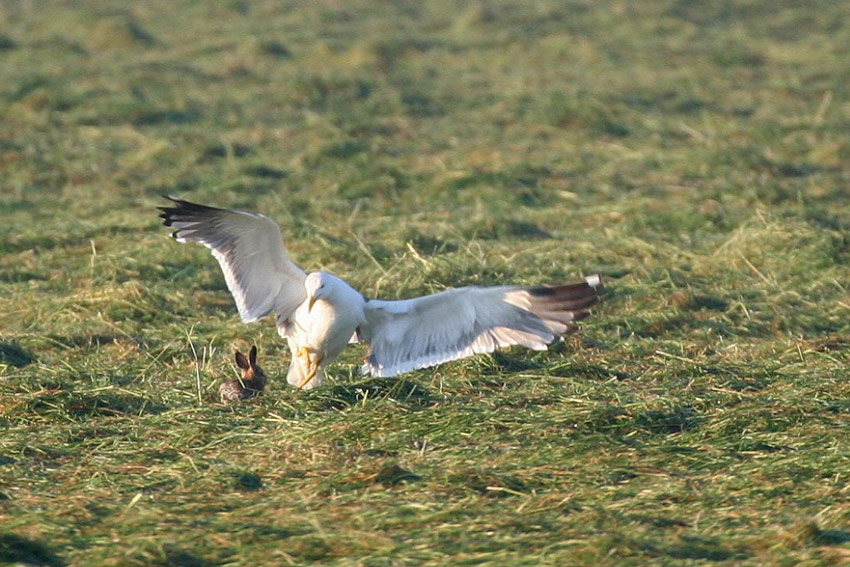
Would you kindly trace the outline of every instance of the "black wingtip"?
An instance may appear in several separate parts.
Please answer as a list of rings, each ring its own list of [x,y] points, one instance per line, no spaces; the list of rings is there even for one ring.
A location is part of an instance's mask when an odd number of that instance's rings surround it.
[[[172,226],[174,222],[197,220],[197,217],[220,213],[223,209],[195,203],[170,195],[163,194],[162,197],[169,200],[174,203],[174,206],[163,206],[157,207],[160,211],[159,218],[163,219],[164,226]]]
[[[203,213],[220,212],[226,210],[221,208],[204,205],[189,201],[170,195],[161,195],[165,198],[173,202],[177,206],[165,207],[158,207],[159,209],[167,212],[180,213]]]
[[[591,314],[589,311],[583,310],[582,311],[578,311],[574,312],[573,317],[574,317],[574,321],[580,321],[585,319],[589,317]]]
[[[601,280],[596,276],[591,276],[582,280],[574,281],[559,285],[552,285],[536,286],[528,288],[528,292],[534,297],[543,300],[555,301],[574,300],[595,296],[601,287]]]
[[[178,210],[175,208],[159,207],[161,212],[158,216],[162,219],[163,225],[168,227],[172,226],[174,220],[173,216]]]
[[[162,212],[157,216],[162,219],[164,226],[172,226],[174,213],[179,213],[180,207],[166,206],[158,206],[157,209]],[[162,194],[161,196],[179,205],[182,204],[181,200],[171,195]],[[176,232],[172,233],[172,237],[176,238]]]
[[[172,195],[161,194],[161,197],[170,201],[178,205],[181,205],[187,202]],[[167,206],[160,206],[156,208],[164,211],[175,207]]]

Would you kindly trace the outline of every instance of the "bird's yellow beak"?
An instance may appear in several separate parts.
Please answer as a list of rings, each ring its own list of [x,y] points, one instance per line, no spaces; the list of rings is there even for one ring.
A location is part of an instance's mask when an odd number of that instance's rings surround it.
[[[308,311],[311,311],[313,306],[315,303],[317,299],[314,295],[312,295],[309,297],[308,306]]]

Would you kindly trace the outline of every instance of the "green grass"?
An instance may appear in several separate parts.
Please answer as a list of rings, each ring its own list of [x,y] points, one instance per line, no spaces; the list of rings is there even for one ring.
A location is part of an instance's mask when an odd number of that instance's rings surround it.
[[[850,152],[850,14],[844,1],[467,2],[364,2],[240,2],[4,2],[0,12],[0,563],[59,566],[438,565],[841,565],[850,561],[850,379],[848,156]],[[284,387],[289,355],[270,321],[242,326],[216,264],[204,248],[174,244],[155,215],[164,192],[211,204],[261,211],[281,222],[289,250],[300,266],[333,271],[372,297],[410,297],[457,285],[554,282],[595,271],[606,277],[607,293],[580,335],[545,354],[512,349],[386,380],[363,379],[356,370],[364,349],[347,350],[323,388],[306,394]],[[231,354],[253,343],[271,380],[266,396],[231,408],[214,403],[217,384],[236,375]]]

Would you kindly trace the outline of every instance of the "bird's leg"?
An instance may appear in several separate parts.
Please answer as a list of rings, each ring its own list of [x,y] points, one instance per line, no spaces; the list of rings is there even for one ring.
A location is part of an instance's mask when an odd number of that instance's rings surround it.
[[[303,346],[298,350],[297,355],[299,358],[304,357],[306,360],[306,364],[308,372],[306,377],[297,385],[297,389],[301,389],[305,386],[315,377],[318,372],[319,367],[322,361],[318,351],[307,346]],[[311,359],[311,354],[315,353],[315,360]]]
[[[314,361],[308,358],[308,367],[309,371],[306,377],[298,384],[297,388],[301,389],[305,386],[317,375],[321,362],[321,358],[317,355]]]
[[[307,359],[309,365],[310,357],[309,359],[310,354],[311,348],[305,345],[300,347],[296,354],[297,357],[302,358],[302,357]]]

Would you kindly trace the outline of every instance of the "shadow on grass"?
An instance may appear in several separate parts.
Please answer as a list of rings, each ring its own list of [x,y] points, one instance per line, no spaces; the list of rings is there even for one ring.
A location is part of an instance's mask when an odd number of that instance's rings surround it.
[[[353,474],[341,474],[328,476],[322,479],[319,493],[325,496],[347,492],[367,489],[379,485],[388,490],[405,483],[419,482],[424,478],[420,475],[402,467],[393,459],[378,459],[375,463],[363,470]]]
[[[514,496],[520,496],[531,491],[535,486],[529,486],[528,482],[518,476],[491,470],[469,469],[451,474],[448,479],[449,484],[463,486],[483,496],[494,498],[502,498]]]
[[[166,544],[163,548],[160,556],[155,558],[151,564],[155,566],[172,567],[211,567],[215,563],[178,548],[170,544]]]
[[[17,367],[23,367],[36,361],[35,356],[31,354],[14,342],[0,342],[0,362]]]
[[[263,488],[263,483],[261,478],[257,474],[247,471],[240,471],[234,475],[234,486],[237,490],[244,491],[256,491]]]
[[[281,179],[285,178],[289,175],[286,171],[261,164],[245,166],[242,171],[246,174],[255,177],[274,179]]]
[[[158,414],[168,409],[165,405],[153,402],[147,398],[126,394],[107,391],[102,391],[95,394],[77,394],[68,390],[60,389],[42,392],[16,407],[14,412],[26,415],[45,414],[60,412],[73,418],[121,416],[139,416],[149,414]]]
[[[845,530],[825,529],[820,528],[815,522],[806,522],[799,530],[798,539],[805,542],[810,545],[820,545],[831,546],[844,545],[850,543],[850,531]]]
[[[83,245],[88,246],[93,238],[107,238],[125,234],[136,234],[139,230],[134,227],[118,225],[103,225],[98,228],[84,231],[70,231],[61,233],[29,232],[22,235],[17,234],[4,238],[0,238],[0,253],[11,253],[35,250],[52,250],[60,248],[70,248]],[[50,279],[44,276],[39,276],[34,279],[45,281]]]
[[[768,367],[760,367],[753,365],[730,364],[719,362],[714,364],[683,369],[681,375],[694,378],[709,377],[721,387],[740,392],[757,392],[769,387],[776,381],[777,373]]]
[[[716,539],[697,536],[690,536],[682,535],[677,542],[667,545],[646,544],[642,546],[648,551],[655,554],[664,555],[677,559],[685,559],[718,561],[741,560],[749,556],[741,550],[725,546]]]
[[[375,477],[373,482],[381,484],[386,487],[394,486],[406,482],[414,482],[422,480],[422,476],[403,468],[394,462],[390,461],[382,465]]]
[[[534,359],[529,355],[528,351],[521,351],[517,350],[517,353],[510,353],[502,351],[496,351],[491,354],[486,366],[482,364],[481,374],[486,375],[492,375],[501,376],[505,374],[525,372],[542,370],[548,366],[545,363]]]
[[[413,246],[420,255],[428,257],[458,251],[459,247],[455,244],[441,238],[436,237],[432,235],[425,234],[415,229],[409,229],[404,238],[408,242]]]
[[[657,410],[649,409],[633,413],[614,404],[594,409],[582,423],[582,428],[587,430],[631,435],[635,433],[641,433],[655,435],[671,435],[695,429],[703,420],[693,408],[686,406]]]
[[[418,383],[409,380],[392,378],[374,378],[351,384],[341,384],[333,386],[329,391],[321,391],[324,408],[340,409],[353,406],[370,399],[389,399],[403,404],[409,407],[420,408],[430,406],[433,402],[433,397],[427,389]]]
[[[656,528],[672,528],[687,527],[688,523],[679,519],[666,517],[667,516],[640,514],[627,515],[627,519]]]
[[[253,148],[250,146],[237,143],[233,144],[227,144],[219,143],[207,147],[198,159],[199,163],[232,156],[237,158],[246,156],[252,152]]]
[[[118,337],[114,335],[94,334],[64,335],[48,334],[47,337],[57,345],[68,349],[87,348],[99,347],[104,345],[111,344],[117,341]]]
[[[123,394],[103,392],[96,395],[86,395],[74,396],[66,402],[65,409],[69,415],[78,417],[89,416],[130,415],[157,414],[161,413],[167,409],[164,405],[155,403],[145,398]]]
[[[680,407],[670,410],[649,410],[641,412],[634,416],[634,424],[638,427],[657,434],[671,434],[683,432],[695,428],[701,420],[692,407]]]
[[[34,272],[9,270],[10,271],[0,271],[0,282],[9,283],[19,283],[33,281],[45,281],[49,278],[46,275]]]
[[[21,537],[14,534],[1,534],[0,539],[0,564],[10,564],[35,565],[47,567],[60,567],[65,565],[64,561],[41,542]]]
[[[592,380],[606,381],[611,379],[624,380],[630,378],[627,374],[598,365],[567,360],[553,360],[537,359],[526,350],[517,350],[513,353],[501,351],[497,351],[491,354],[491,362],[486,366],[482,364],[481,374],[491,376],[502,377],[506,374],[529,372],[545,372],[554,377],[587,379]],[[554,348],[564,348],[559,345]]]
[[[819,544],[826,545],[844,545],[850,543],[850,531],[842,530],[819,530],[816,540]]]
[[[563,363],[552,365],[550,372],[552,376],[565,377],[573,377],[587,380],[606,381],[613,379],[620,381],[628,379],[630,376],[625,373],[609,369],[599,365],[582,362],[576,362],[568,361]]]
[[[192,109],[143,109],[130,113],[129,118],[133,125],[138,126],[166,124],[190,124],[196,122],[200,119],[201,114],[198,109],[190,108]]]

